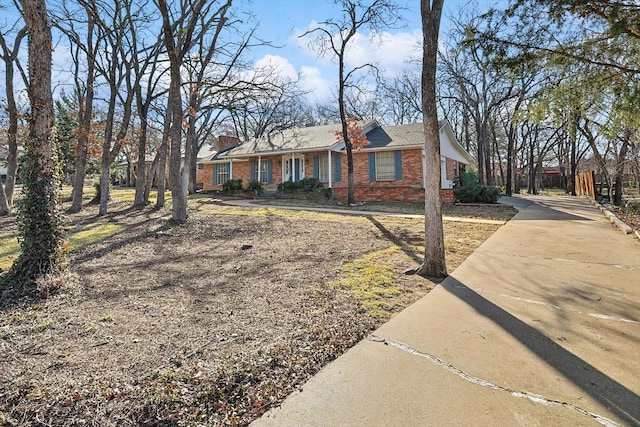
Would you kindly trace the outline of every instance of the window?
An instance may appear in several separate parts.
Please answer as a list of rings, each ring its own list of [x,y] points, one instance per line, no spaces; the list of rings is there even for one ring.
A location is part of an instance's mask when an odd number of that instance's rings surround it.
[[[393,152],[377,152],[376,155],[376,180],[395,180],[395,157]]]
[[[385,181],[402,180],[402,151],[384,151],[382,152],[377,152],[369,153],[369,179],[372,181]]]
[[[323,182],[329,182],[329,178],[328,174],[329,168],[329,160],[328,155],[318,155],[314,157],[314,177]],[[341,155],[333,154],[331,158],[331,165],[332,169],[331,174],[331,178],[332,182],[337,182],[341,181]]]
[[[229,180],[229,163],[224,163],[219,165],[218,170],[217,177],[218,175],[218,182],[219,184],[223,184]]]
[[[264,183],[272,184],[272,159],[264,159],[259,162],[256,160],[251,162],[251,173],[252,181],[258,181]]]
[[[230,163],[217,163],[213,165],[213,185],[221,185],[228,181],[232,178],[231,175],[231,168]]]

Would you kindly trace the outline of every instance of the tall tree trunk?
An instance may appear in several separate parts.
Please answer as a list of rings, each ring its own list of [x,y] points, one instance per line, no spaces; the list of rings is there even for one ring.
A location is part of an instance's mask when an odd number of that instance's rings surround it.
[[[19,30],[15,38],[14,45],[11,50],[3,37],[0,33],[0,45],[2,48],[2,56],[5,66],[5,75],[6,109],[8,113],[7,144],[8,155],[7,160],[7,171],[5,185],[1,192],[4,200],[0,202],[0,216],[11,214],[18,164],[17,144],[18,122],[18,111],[15,98],[14,81],[14,62],[18,60],[18,56],[22,39],[27,33],[26,27]]]
[[[506,185],[506,192],[507,196],[512,196],[513,190],[514,175],[513,170],[514,166],[513,161],[514,159],[515,131],[513,123],[510,123],[509,128],[507,135],[508,142],[507,143],[507,162]]]
[[[168,144],[171,130],[172,110],[171,100],[167,99],[167,111],[165,117],[161,146],[159,147],[157,157],[157,166],[155,176],[157,191],[156,209],[159,209],[165,206],[166,174],[167,164]]]
[[[570,175],[567,183],[569,191],[572,196],[577,196],[575,183],[577,172],[576,150],[577,140],[577,129],[574,123],[571,128],[570,143]]]
[[[172,122],[170,136],[169,171],[169,177],[171,189],[172,201],[172,219],[177,222],[187,222],[187,195],[184,189],[181,173],[182,122],[182,112],[180,88],[180,84],[179,67],[176,68],[172,67],[172,78],[170,93],[169,97],[172,104]]]
[[[614,187],[613,204],[616,206],[622,206],[623,202],[623,176],[627,153],[632,133],[632,131],[629,127],[625,127],[624,134],[622,141],[622,145],[618,154],[617,153]]]
[[[79,118],[75,170],[72,191],[72,202],[69,212],[76,213],[81,211],[88,154],[89,142],[93,117],[94,84],[95,76],[95,57],[91,54],[87,53],[87,60],[88,68],[87,72],[86,91],[84,98],[80,96],[81,92],[80,86],[76,85],[78,93],[79,107]],[[94,49],[93,44],[94,20],[93,14],[87,11],[87,49]],[[77,73],[76,79],[80,78]]]
[[[537,194],[535,182],[535,172],[536,174],[535,168],[534,145],[531,140],[529,150],[529,174],[528,187],[527,194]]]
[[[46,7],[45,0],[22,0],[23,16],[29,30],[28,38],[29,80],[28,92],[31,108],[31,115],[29,123],[29,138],[25,145],[25,152],[23,163],[23,198],[20,203],[18,220],[19,224],[21,253],[18,259],[14,262],[10,275],[15,279],[14,283],[28,284],[43,276],[58,273],[64,269],[66,264],[62,249],[63,236],[62,221],[58,200],[58,177],[55,144],[52,132],[54,120],[53,102],[51,88],[52,37]]]
[[[485,147],[485,168],[486,178],[484,182],[486,186],[493,186],[493,181],[492,177],[493,169],[491,147],[488,140],[488,134],[487,123],[483,123],[483,132],[485,135],[484,139]]]
[[[425,258],[423,264],[416,269],[416,273],[424,276],[440,278],[447,276],[445,256],[441,194],[441,168],[440,139],[437,112],[436,97],[436,72],[439,28],[443,4],[444,0],[421,0],[421,7],[423,38],[422,87],[422,106],[424,123],[426,166],[425,207]]]
[[[179,52],[174,39],[174,32],[169,19],[169,12],[166,0],[159,0],[158,3],[163,20],[163,31],[164,35],[163,39],[166,47],[169,60],[170,70],[170,78],[169,101],[171,109],[170,152],[169,175],[172,197],[172,219],[177,222],[186,222],[187,218],[187,194],[183,185],[181,173],[182,122],[183,120],[183,112],[181,91],[180,58]],[[185,168],[186,172],[188,176],[188,168]]]
[[[343,44],[338,56],[339,64],[339,90],[338,95],[339,113],[342,129],[342,135],[345,147],[347,158],[347,177],[348,189],[347,202],[349,206],[355,204],[355,190],[353,156],[353,147],[348,135],[347,118],[345,102],[345,88],[344,65],[345,45]]]
[[[146,181],[149,177],[147,176],[146,165],[147,138],[148,132],[148,122],[146,116],[146,112],[139,107],[141,125],[137,148],[138,154],[138,158],[136,163],[137,167],[135,177],[135,189],[134,206],[141,207],[146,205],[145,193]]]

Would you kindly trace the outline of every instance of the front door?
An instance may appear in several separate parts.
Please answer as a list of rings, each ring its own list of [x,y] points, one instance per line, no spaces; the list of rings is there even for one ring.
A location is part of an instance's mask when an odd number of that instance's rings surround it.
[[[287,158],[284,163],[283,181],[291,181],[296,182],[301,180],[304,176],[304,158]]]

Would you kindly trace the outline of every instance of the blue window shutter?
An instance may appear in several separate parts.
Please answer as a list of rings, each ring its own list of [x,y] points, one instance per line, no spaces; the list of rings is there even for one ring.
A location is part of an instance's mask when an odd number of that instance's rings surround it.
[[[314,177],[315,179],[319,179],[319,157],[320,156],[316,155],[314,157]]]
[[[369,152],[369,177],[370,181],[375,181],[376,179],[375,155],[375,154],[376,153],[371,152],[370,154]]]
[[[218,185],[218,170],[219,166],[218,164],[214,164],[213,167],[213,185]]]
[[[256,163],[253,159],[251,162],[250,160],[250,181],[255,181],[256,179]]]
[[[334,161],[335,165],[335,181],[337,182],[341,181],[341,157],[342,156],[338,155],[337,156],[333,156],[332,161]]]
[[[273,182],[272,175],[273,170],[272,169],[272,159],[268,159],[267,161],[266,159],[267,165],[267,183],[270,184]]]
[[[398,180],[402,180],[402,151],[398,150],[399,151],[395,151],[395,179]]]

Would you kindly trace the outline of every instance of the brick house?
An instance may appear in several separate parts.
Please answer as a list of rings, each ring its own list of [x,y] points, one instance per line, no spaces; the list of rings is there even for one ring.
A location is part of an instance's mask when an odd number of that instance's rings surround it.
[[[328,188],[332,188],[334,199],[347,200],[347,160],[343,142],[337,142],[335,132],[340,130],[340,124],[330,125],[286,130],[234,146],[225,140],[212,157],[198,161],[198,170],[204,191],[221,190],[224,182],[230,179],[242,179],[245,189],[250,181],[260,180],[265,190],[275,190],[280,183],[288,180],[297,181],[307,177],[317,178]],[[382,127],[374,120],[361,125],[369,144],[361,150],[353,152],[355,197],[359,201],[423,201],[426,178],[423,150],[424,136],[422,123]],[[460,172],[467,169],[474,160],[456,140],[448,121],[441,121],[440,126],[442,201],[453,202],[453,182]]]

